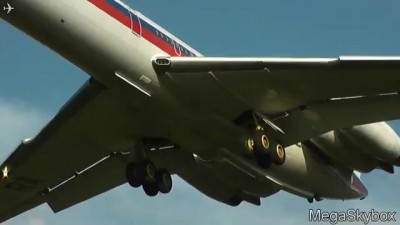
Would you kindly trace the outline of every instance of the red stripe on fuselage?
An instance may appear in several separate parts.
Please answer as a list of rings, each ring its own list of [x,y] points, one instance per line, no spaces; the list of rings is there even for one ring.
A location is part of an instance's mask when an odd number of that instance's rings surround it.
[[[131,29],[131,18],[123,13],[119,11],[111,5],[109,4],[104,0],[89,0],[89,1],[100,9],[108,14],[123,24],[130,29]]]
[[[127,16],[123,13],[118,10],[104,0],[89,0],[89,1],[100,9],[108,14],[117,20],[128,28],[131,29],[131,18]],[[146,29],[142,27],[142,31],[141,34],[143,38],[144,38],[165,52],[172,56],[185,56],[183,52],[179,55],[177,53],[174,46],[169,43],[168,43],[147,29]],[[139,29],[140,25],[135,21],[132,21],[132,25],[134,29],[135,32],[139,33]]]
[[[351,184],[356,188],[363,194],[368,194],[368,191],[360,179],[355,175],[353,175]]]

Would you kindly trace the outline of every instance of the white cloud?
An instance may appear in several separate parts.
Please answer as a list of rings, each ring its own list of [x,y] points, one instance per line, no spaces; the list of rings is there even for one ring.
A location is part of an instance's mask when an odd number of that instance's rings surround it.
[[[4,160],[6,156],[8,156],[20,142],[24,138],[28,138],[34,136],[45,123],[49,118],[48,114],[47,114],[36,108],[32,106],[21,101],[15,100],[9,100],[0,98],[0,160]]]
[[[35,217],[34,217],[30,219],[29,224],[30,225],[46,225],[46,224],[43,218]]]

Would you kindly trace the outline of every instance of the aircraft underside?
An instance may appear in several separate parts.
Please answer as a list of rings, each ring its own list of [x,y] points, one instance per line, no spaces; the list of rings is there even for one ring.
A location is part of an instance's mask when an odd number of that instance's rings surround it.
[[[261,197],[266,197],[282,190],[307,198],[311,203],[315,198],[318,202],[323,199],[363,199],[368,195],[368,191],[361,181],[356,171],[367,172],[377,168],[384,169],[389,173],[393,173],[393,164],[398,165],[398,157],[391,147],[384,149],[385,143],[379,143],[379,137],[367,136],[372,134],[361,135],[356,132],[347,132],[346,138],[359,138],[358,142],[346,146],[337,138],[331,138],[341,131],[333,131],[311,140],[284,148],[280,145],[278,140],[271,140],[272,136],[268,136],[267,128],[253,127],[253,132],[249,132],[249,138],[242,139],[242,152],[237,154],[222,148],[214,150],[220,152],[218,157],[205,159],[198,155],[186,152],[188,158],[190,158],[191,172],[180,171],[176,173],[195,187],[210,197],[225,203],[235,206],[244,201],[259,205]],[[161,187],[160,192],[165,194],[166,184],[159,183],[160,179],[153,172],[149,175],[144,173],[145,169],[141,169],[142,173],[140,178],[128,175],[131,168],[129,164],[127,179],[131,186],[136,187],[142,185],[145,192],[150,196],[155,196],[157,192],[155,186]],[[146,158],[151,160],[153,154],[157,157],[157,151],[167,151],[171,155],[185,154],[182,150],[174,150],[176,146],[172,143],[164,146],[148,146],[149,151]],[[135,162],[134,175],[138,172],[139,164],[142,163],[142,168],[152,167],[146,171],[156,171],[158,164],[156,158],[155,165],[148,161]],[[354,128],[365,130],[378,127],[390,129],[385,123],[376,123]],[[365,146],[364,141],[378,141],[373,145]],[[322,150],[318,145],[324,144],[328,147]],[[380,157],[384,155],[392,155],[384,160]],[[150,179],[153,186],[151,189],[147,183]],[[170,191],[170,177],[166,180]],[[397,136],[392,136],[393,141],[397,140]]]

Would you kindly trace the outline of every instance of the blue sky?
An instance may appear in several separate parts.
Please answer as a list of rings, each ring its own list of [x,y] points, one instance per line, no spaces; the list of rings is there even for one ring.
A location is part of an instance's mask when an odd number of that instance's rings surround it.
[[[400,33],[398,26],[400,19],[398,12],[400,2],[393,0],[379,1],[365,0],[307,1],[213,0],[191,1],[131,0],[126,2],[146,15],[205,55],[216,56],[327,56],[350,55],[400,55]],[[370,191],[369,197],[363,201],[324,201],[311,205],[304,199],[283,192],[262,201],[262,207],[256,207],[245,203],[236,208],[229,207],[207,198],[175,176],[172,194],[149,198],[139,189],[134,191],[125,185],[57,214],[53,214],[46,204],[7,222],[8,225],[21,224],[36,225],[59,224],[188,224],[271,224],[276,221],[286,224],[307,224],[308,208],[319,208],[329,211],[353,208],[399,211],[400,194],[397,192],[400,185],[399,169],[393,176],[380,171],[364,175],[363,179]],[[5,160],[21,139],[36,134],[88,77],[74,66],[27,36],[1,21],[0,30],[0,160]],[[398,133],[400,130],[399,122],[392,123]]]

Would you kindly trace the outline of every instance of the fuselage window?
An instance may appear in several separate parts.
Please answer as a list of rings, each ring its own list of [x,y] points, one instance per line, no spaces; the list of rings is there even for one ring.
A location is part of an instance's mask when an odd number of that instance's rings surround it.
[[[161,38],[165,42],[170,44],[173,45],[177,52],[180,52],[186,56],[196,56],[186,48],[182,46],[176,41],[170,37],[166,35],[159,31],[160,30],[155,29],[156,35]]]

